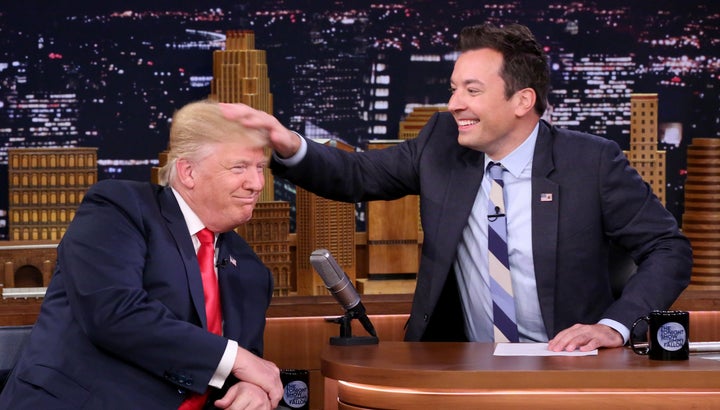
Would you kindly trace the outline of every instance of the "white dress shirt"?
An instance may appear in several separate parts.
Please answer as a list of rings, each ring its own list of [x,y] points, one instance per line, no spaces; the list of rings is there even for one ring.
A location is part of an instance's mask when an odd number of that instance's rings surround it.
[[[232,370],[236,358],[238,347],[238,342],[228,339],[225,351],[212,378],[209,383],[209,385],[217,388],[221,388]],[[204,225],[176,190],[171,189],[178,203],[185,220],[186,224],[191,235],[196,254],[200,245],[199,240],[195,234],[206,227]],[[217,241],[217,233],[214,240]],[[214,256],[217,258],[217,251]],[[217,275],[217,266],[215,271]]]
[[[507,229],[508,254],[516,309],[516,318],[521,342],[535,341],[539,342],[548,340],[541,314],[536,285],[532,252],[531,207],[531,184],[532,158],[538,131],[537,125],[530,136],[517,148],[504,158],[498,159],[485,157],[484,170],[490,161],[500,162],[505,170],[503,174]],[[466,334],[470,341],[493,342],[492,300],[489,285],[488,250],[488,230],[487,209],[490,187],[490,175],[486,173],[477,194],[468,222],[458,246],[458,256],[454,265],[465,316]]]

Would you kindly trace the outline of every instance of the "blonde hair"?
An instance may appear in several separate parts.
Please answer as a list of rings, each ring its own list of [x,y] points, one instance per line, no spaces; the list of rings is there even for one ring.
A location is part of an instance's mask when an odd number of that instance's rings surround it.
[[[197,162],[209,154],[211,145],[230,142],[245,141],[249,148],[260,148],[268,146],[267,131],[245,127],[235,120],[229,120],[224,117],[217,101],[206,99],[187,104],[175,112],[172,119],[167,154],[167,161],[159,172],[159,181],[161,185],[167,185],[172,183],[176,177],[176,163],[179,158],[186,158]]]

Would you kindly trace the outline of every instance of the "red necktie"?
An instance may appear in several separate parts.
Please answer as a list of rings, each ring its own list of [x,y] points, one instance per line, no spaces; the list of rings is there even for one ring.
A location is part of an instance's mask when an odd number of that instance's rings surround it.
[[[208,326],[208,330],[218,335],[222,334],[222,316],[220,298],[214,260],[214,233],[206,228],[204,228],[196,234],[200,242],[200,246],[197,254],[201,272],[204,292],[206,314]]]
[[[214,233],[206,228],[204,228],[196,234],[200,242],[200,246],[197,253],[202,279],[206,313],[208,326],[208,330],[218,335],[222,334],[222,317],[220,299],[217,277],[214,268]],[[203,394],[192,394],[186,398],[179,408],[179,410],[197,410],[202,409],[207,399],[208,393]]]

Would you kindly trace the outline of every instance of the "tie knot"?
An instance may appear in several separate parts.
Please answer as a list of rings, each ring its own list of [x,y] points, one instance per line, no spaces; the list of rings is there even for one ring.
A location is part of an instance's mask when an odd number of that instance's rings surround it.
[[[203,228],[203,229],[197,232],[196,235],[201,244],[208,244],[212,245],[214,242],[214,238],[215,236],[213,232],[206,228]]]
[[[489,162],[488,165],[488,171],[491,177],[496,180],[502,180],[502,173],[503,169],[504,169],[500,163],[494,162]]]

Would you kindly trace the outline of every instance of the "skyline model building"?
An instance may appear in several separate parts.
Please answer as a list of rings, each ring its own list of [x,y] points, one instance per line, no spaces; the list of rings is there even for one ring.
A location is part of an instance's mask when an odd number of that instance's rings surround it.
[[[97,148],[13,148],[8,151],[10,198],[10,239],[16,241],[59,241],[64,234],[88,188],[97,181]]]
[[[720,195],[720,139],[714,138],[695,138],[688,148],[688,172],[685,187],[685,212],[682,217],[683,231],[691,242],[693,254],[693,263],[691,280],[687,290],[720,290],[720,203],[718,199]]]
[[[231,30],[227,32],[225,49],[213,51],[213,76],[209,98],[226,103],[242,103],[273,115],[273,97],[271,92],[265,51],[255,49],[255,32],[248,30]],[[291,277],[291,261],[289,235],[290,206],[288,202],[274,200],[274,180],[269,167],[263,170],[265,182],[260,198],[253,212],[253,217],[246,223],[235,229],[251,246],[263,262],[272,272],[274,279],[274,296],[288,296],[292,290]],[[270,149],[266,147],[266,153],[270,155]]]
[[[658,149],[658,95],[653,93],[635,93],[630,96],[631,113],[630,140],[630,150],[625,152],[631,165],[651,187],[654,194],[659,198],[664,206],[666,202],[666,152]]]
[[[390,280],[395,279],[414,279],[419,269],[419,195],[408,195],[401,198],[389,201],[368,201],[367,206],[367,238],[368,260],[368,279]],[[368,144],[368,150],[383,149],[399,144],[402,140],[370,140]]]
[[[420,240],[422,233],[420,218],[419,196],[415,195],[408,195],[399,199],[388,201],[368,201],[367,206],[367,224],[368,276],[369,280],[360,280],[358,288],[363,293],[413,293],[420,260]],[[399,123],[398,140],[384,140],[378,139],[368,141],[368,149],[383,149],[416,137],[432,115],[440,111],[447,111],[447,106],[415,106],[405,119]]]
[[[310,254],[317,249],[322,248],[327,249],[347,275],[351,283],[355,284],[357,276],[355,230],[355,204],[333,201],[316,195],[302,188],[296,187],[296,206],[297,210],[296,223],[296,255],[297,289],[298,295],[324,295],[328,293],[325,285],[319,275],[315,273],[313,268],[309,261]],[[334,146],[345,151],[354,151],[353,147],[341,141],[325,139],[315,139],[308,142]]]
[[[55,93],[44,91],[32,92],[26,91],[27,74],[24,67],[15,67],[13,75],[15,79],[12,94],[0,105],[2,109],[0,114],[5,121],[0,127],[0,141],[3,141],[0,151],[0,164],[9,164],[8,157],[8,150],[14,148],[39,148],[72,147],[77,145],[79,140],[78,119],[79,106],[77,96],[73,93]],[[11,225],[9,208],[6,216],[0,207],[0,227]],[[8,190],[0,196],[7,194],[8,206],[10,208],[10,200],[11,182],[6,180]],[[14,239],[8,231],[8,239]]]
[[[252,30],[229,30],[226,35],[226,46],[224,50],[213,50],[213,77],[210,83],[211,90],[208,98],[225,103],[242,103],[267,113],[273,116],[273,96],[270,90],[270,84],[265,50],[255,49],[255,36]],[[261,195],[260,202],[274,201],[274,177],[268,168],[263,171],[265,179],[265,186]]]

